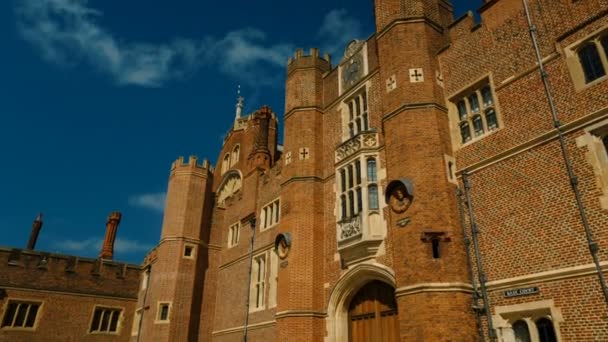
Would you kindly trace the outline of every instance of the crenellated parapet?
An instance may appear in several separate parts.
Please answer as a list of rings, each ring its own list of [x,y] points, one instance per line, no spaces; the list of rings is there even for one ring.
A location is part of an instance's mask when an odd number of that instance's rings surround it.
[[[122,297],[123,298],[136,298],[140,275],[141,267],[137,265],[116,262],[100,258],[96,259],[21,249],[0,248],[0,289],[4,287],[63,292]]]
[[[326,53],[321,58],[320,53],[318,48],[311,48],[308,55],[305,54],[303,49],[296,50],[295,55],[288,58],[287,69],[287,73],[289,74],[297,69],[306,68],[314,68],[322,70],[324,72],[331,70],[331,59],[330,55]]]
[[[171,173],[173,174],[179,172],[191,172],[200,173],[206,175],[213,173],[214,168],[207,159],[203,159],[200,163],[197,156],[192,155],[185,161],[183,156],[178,157],[176,161],[172,163],[171,168]]]
[[[326,74],[331,71],[331,61],[328,54],[321,58],[318,49],[312,48],[307,56],[302,49],[297,50],[294,57],[288,60],[287,71],[286,89],[285,110],[285,117],[289,116],[292,110],[307,107],[312,107],[321,108],[323,104],[323,79]]]

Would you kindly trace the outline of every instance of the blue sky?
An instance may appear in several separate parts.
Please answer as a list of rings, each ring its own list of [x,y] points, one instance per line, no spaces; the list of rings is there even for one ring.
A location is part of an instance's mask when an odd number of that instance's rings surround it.
[[[293,2],[276,0],[207,2],[198,0],[163,1],[159,0],[10,0],[0,2],[0,40],[3,47],[0,59],[0,216],[1,246],[25,246],[32,222],[38,212],[44,213],[44,224],[36,249],[94,257],[98,254],[105,231],[105,219],[110,211],[119,210],[124,214],[119,229],[115,257],[120,260],[140,263],[147,250],[158,242],[162,221],[162,208],[170,164],[179,156],[198,155],[215,163],[223,135],[233,119],[237,84],[241,84],[247,113],[266,103],[282,118],[286,59],[298,48],[320,47],[322,52],[329,51],[336,62],[346,43],[353,38],[367,38],[373,31],[372,0],[309,0],[306,7],[294,7]],[[456,16],[478,7],[481,0],[456,0]]]

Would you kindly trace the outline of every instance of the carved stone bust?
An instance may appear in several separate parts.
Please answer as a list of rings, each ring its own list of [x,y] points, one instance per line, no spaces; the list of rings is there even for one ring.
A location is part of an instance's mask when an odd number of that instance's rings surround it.
[[[392,210],[397,213],[404,213],[410,207],[412,200],[412,196],[408,192],[404,184],[400,184],[392,189],[389,199],[389,205]]]

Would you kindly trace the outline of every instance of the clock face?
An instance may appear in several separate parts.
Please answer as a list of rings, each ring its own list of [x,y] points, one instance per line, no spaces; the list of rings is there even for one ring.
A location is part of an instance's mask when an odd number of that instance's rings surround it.
[[[363,71],[362,59],[360,55],[356,55],[345,63],[342,68],[342,82],[345,89],[350,87],[354,85],[358,81],[362,75]]]

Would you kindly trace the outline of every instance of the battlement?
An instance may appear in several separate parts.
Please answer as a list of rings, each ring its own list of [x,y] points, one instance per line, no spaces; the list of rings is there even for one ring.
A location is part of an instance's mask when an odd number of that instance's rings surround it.
[[[184,163],[184,157],[180,156],[176,161],[172,163],[171,170],[172,172],[178,169],[184,169],[204,171],[213,172],[213,168],[210,163],[207,159],[203,159],[201,164],[198,161],[198,157],[193,155]]]
[[[318,48],[311,48],[309,54],[305,54],[303,49],[298,49],[293,57],[289,57],[287,62],[288,74],[293,70],[301,68],[320,68],[323,72],[331,70],[331,59],[330,55],[326,52],[321,58],[320,53]]]
[[[139,265],[116,262],[104,259],[95,259],[14,248],[6,248],[0,247],[0,287],[24,288],[38,290],[66,292],[73,292],[96,295],[113,296],[124,298],[136,298],[141,269]]]

